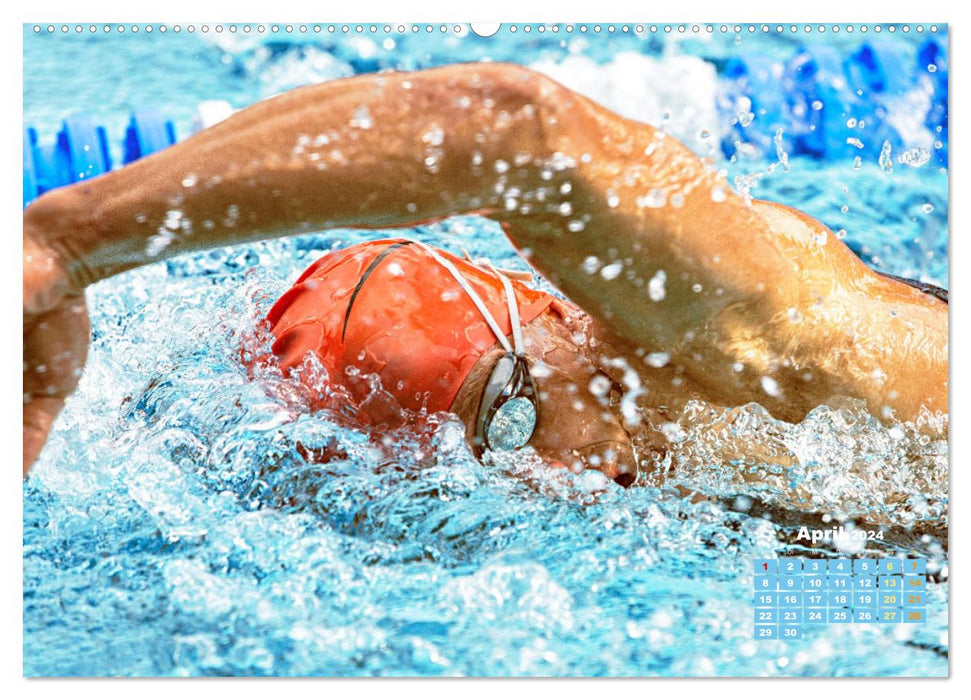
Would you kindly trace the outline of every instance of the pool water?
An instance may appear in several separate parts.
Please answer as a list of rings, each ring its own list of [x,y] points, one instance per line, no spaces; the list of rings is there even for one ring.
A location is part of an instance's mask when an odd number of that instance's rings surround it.
[[[462,425],[446,414],[426,416],[408,428],[376,437],[338,414],[309,414],[300,388],[268,367],[249,375],[239,352],[266,349],[257,321],[308,264],[328,250],[373,237],[371,232],[334,230],[188,256],[129,272],[88,289],[94,336],[85,373],[24,489],[24,671],[25,675],[947,675],[948,665],[947,442],[925,438],[910,425],[883,427],[854,405],[818,409],[796,426],[780,423],[751,405],[727,432],[708,406],[680,426],[668,483],[623,489],[591,472],[577,475],[549,469],[528,455],[498,455],[479,464],[464,441]],[[773,37],[677,40],[660,36],[529,40],[503,33],[491,43],[471,37],[328,38],[324,41],[190,36],[37,36],[25,29],[25,121],[50,134],[69,110],[91,111],[118,134],[133,106],[154,106],[169,112],[185,135],[197,102],[220,97],[239,107],[296,84],[389,67],[411,68],[485,57],[534,65],[552,74],[572,62],[571,76],[617,110],[664,124],[697,151],[718,160],[753,196],[785,202],[818,217],[869,263],[885,271],[947,286],[947,172],[933,159],[920,167],[841,157],[814,159],[773,150],[731,158],[706,142],[731,131],[716,102],[725,57],[757,52],[792,55],[794,42]],[[860,553],[849,541],[810,551],[793,540],[799,525],[831,526],[844,522],[881,524],[888,536],[868,553],[928,557],[934,576],[926,625],[832,625],[809,629],[801,640],[757,642],[752,637],[751,559],[789,554],[845,556]],[[400,233],[502,265],[524,267],[496,225],[476,217],[460,217]],[[798,464],[722,464],[713,448],[727,438],[785,447],[798,456]],[[655,91],[644,87],[640,70],[690,78]],[[836,46],[848,52],[857,46],[843,36]],[[900,36],[901,51],[914,53],[913,42]]]

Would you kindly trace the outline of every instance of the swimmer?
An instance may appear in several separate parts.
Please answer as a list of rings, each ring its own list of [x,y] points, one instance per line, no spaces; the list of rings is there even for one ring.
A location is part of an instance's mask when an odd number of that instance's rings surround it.
[[[300,88],[249,107],[179,144],[98,178],[46,193],[24,211],[24,474],[35,460],[60,409],[78,382],[90,337],[84,287],[114,274],[186,252],[335,227],[396,228],[473,212],[498,222],[523,257],[571,301],[556,299],[499,270],[400,239],[372,242],[329,254],[313,265],[270,311],[275,353],[285,371],[313,352],[334,377],[360,362],[403,407],[452,411],[464,421],[473,450],[526,447],[569,467],[593,467],[626,486],[667,448],[662,427],[693,398],[729,408],[757,401],[779,419],[794,422],[838,397],[858,398],[880,420],[914,421],[923,413],[946,412],[948,394],[947,295],[872,271],[817,220],[783,205],[749,199],[734,193],[716,169],[663,131],[623,118],[526,67],[490,63],[447,67],[419,72],[372,74]],[[380,405],[363,411],[381,421]]]

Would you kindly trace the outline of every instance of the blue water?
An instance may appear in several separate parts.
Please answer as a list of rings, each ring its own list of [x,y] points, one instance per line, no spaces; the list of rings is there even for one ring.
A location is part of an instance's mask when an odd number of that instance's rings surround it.
[[[34,675],[941,675],[947,674],[947,446],[906,426],[882,427],[854,406],[817,410],[798,426],[783,425],[751,406],[726,437],[706,406],[683,428],[670,480],[712,500],[686,499],[672,489],[646,485],[624,490],[592,473],[575,477],[546,469],[527,457],[474,461],[455,418],[431,415],[415,429],[375,437],[332,415],[309,413],[298,388],[268,369],[251,379],[239,359],[241,347],[259,349],[256,321],[304,268],[326,250],[369,238],[369,232],[330,231],[181,258],[113,278],[88,289],[94,336],[85,373],[24,490],[24,673]],[[792,36],[727,38],[500,36],[490,43],[471,37],[396,37],[393,47],[368,38],[210,40],[194,35],[35,36],[27,29],[24,44],[24,119],[50,135],[67,111],[89,110],[119,136],[132,106],[158,106],[173,115],[183,135],[199,100],[221,98],[239,107],[301,82],[389,67],[412,68],[483,57],[556,67],[573,58],[629,111],[669,115],[668,129],[703,153],[706,145],[677,125],[717,104],[718,70],[728,57],[767,52],[785,59],[797,51]],[[785,202],[820,218],[868,262],[890,272],[947,284],[947,172],[933,158],[921,167],[841,156],[821,160],[769,151],[727,153],[708,151],[754,196]],[[936,575],[925,625],[831,625],[811,629],[797,642],[755,642],[752,637],[751,558],[805,553],[791,544],[798,525],[846,520],[884,523],[888,539],[873,543],[872,554],[927,556]],[[523,267],[497,227],[479,218],[462,217],[402,233],[448,248],[491,256],[499,265]],[[797,466],[722,464],[712,455],[725,438],[786,447],[800,457]],[[638,70],[682,70],[699,80],[632,94]],[[612,56],[624,49],[654,63],[620,64]],[[730,117],[716,110],[715,134],[731,133]],[[902,53],[916,54],[918,39],[896,35]],[[860,44],[844,34],[834,45],[847,54]]]

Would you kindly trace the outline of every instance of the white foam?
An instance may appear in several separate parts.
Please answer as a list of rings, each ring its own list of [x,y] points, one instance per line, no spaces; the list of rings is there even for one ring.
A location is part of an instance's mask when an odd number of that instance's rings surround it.
[[[545,60],[533,63],[532,68],[551,77],[564,85],[626,117],[661,127],[701,155],[713,155],[726,128],[717,108],[718,78],[714,65],[694,56],[670,56],[659,59],[633,52],[620,52],[609,62],[601,64],[586,56],[572,54],[561,61]]]

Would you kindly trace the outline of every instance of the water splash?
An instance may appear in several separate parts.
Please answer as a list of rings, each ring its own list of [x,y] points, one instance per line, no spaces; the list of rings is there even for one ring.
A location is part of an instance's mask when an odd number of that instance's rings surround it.
[[[493,454],[483,463],[474,460],[458,421],[443,413],[377,436],[356,425],[337,395],[324,412],[309,413],[305,384],[286,380],[271,367],[249,371],[246,366],[267,349],[257,321],[304,266],[330,248],[368,238],[366,232],[334,232],[180,258],[103,282],[90,291],[95,343],[78,394],[65,409],[25,491],[25,673],[172,675],[608,674],[612,675],[841,673],[947,672],[937,651],[946,608],[946,586],[933,589],[931,622],[900,641],[889,630],[849,626],[751,650],[749,559],[781,552],[793,540],[786,510],[840,513],[860,520],[877,515],[923,523],[944,517],[945,446],[881,430],[848,408],[815,415],[796,427],[779,424],[751,407],[720,435],[717,420],[699,406],[694,426],[678,426],[679,456],[668,483],[623,489],[596,473],[555,469],[526,452]],[[470,217],[413,230],[409,236],[491,257],[502,267],[523,266],[492,223]],[[711,452],[719,440],[730,438],[765,445],[765,459],[727,468]],[[901,468],[909,454],[923,461],[925,475],[907,477]],[[787,451],[798,457],[786,473],[773,455]],[[840,654],[816,655],[818,644],[840,645]],[[931,494],[922,512],[914,494]],[[923,551],[939,555],[933,538]]]

